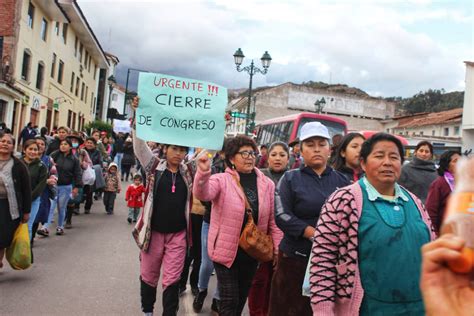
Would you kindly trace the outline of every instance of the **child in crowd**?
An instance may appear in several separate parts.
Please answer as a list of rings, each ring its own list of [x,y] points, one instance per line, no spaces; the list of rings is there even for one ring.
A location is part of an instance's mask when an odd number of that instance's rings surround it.
[[[113,162],[111,162],[108,167],[107,171],[104,178],[105,182],[104,195],[103,200],[106,211],[108,215],[112,215],[114,208],[114,204],[117,193],[120,193],[121,189],[121,182],[117,164]]]
[[[129,213],[127,219],[128,223],[137,222],[138,214],[139,216],[140,209],[144,204],[143,199],[143,195],[145,192],[145,188],[142,184],[142,175],[136,174],[133,178],[133,183],[128,186],[126,193],[125,199],[129,208]]]

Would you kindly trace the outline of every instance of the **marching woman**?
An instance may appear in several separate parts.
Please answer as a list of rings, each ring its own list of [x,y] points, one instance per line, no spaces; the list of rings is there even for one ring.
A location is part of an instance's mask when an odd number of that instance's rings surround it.
[[[195,178],[194,194],[199,200],[212,202],[211,218],[208,239],[208,250],[209,256],[214,263],[217,276],[220,299],[219,316],[231,316],[241,315],[259,262],[239,247],[239,239],[250,215],[260,231],[270,236],[273,241],[275,258],[282,235],[275,223],[274,212],[274,183],[255,167],[255,162],[257,154],[257,146],[253,140],[244,136],[238,136],[227,141],[225,145],[225,160],[228,167],[224,173],[211,175],[211,163],[207,155],[203,155],[197,162],[198,169]],[[252,213],[245,212],[249,205]]]
[[[187,147],[172,145],[167,145],[164,149],[166,159],[160,159],[152,153],[146,142],[136,137],[133,131],[133,148],[150,181],[149,185],[150,189],[142,212],[134,229],[133,234],[140,249],[140,271],[142,312],[150,316],[153,312],[160,272],[162,269],[162,286],[164,290],[162,295],[163,315],[177,315],[179,304],[179,281],[185,262],[188,237],[190,237],[190,210],[192,203],[192,175],[189,168],[183,162],[188,151]],[[132,107],[134,111],[138,106],[138,97],[133,100]]]
[[[283,231],[284,235],[279,247],[278,265],[272,279],[270,299],[269,315],[291,315],[304,316],[312,314],[309,298],[302,295],[302,289],[305,273],[311,250],[311,241],[314,234],[316,224],[323,205],[328,196],[338,188],[348,185],[349,181],[341,174],[331,168],[328,164],[331,150],[329,142],[330,138],[328,129],[319,122],[311,122],[303,125],[300,136],[301,146],[301,153],[305,164],[299,168],[286,172],[279,182],[275,196],[275,213],[277,226]]]
[[[456,171],[456,165],[461,156],[459,152],[449,150],[443,153],[440,158],[438,172],[439,176],[430,185],[425,205],[432,221],[436,233],[439,234],[440,229],[447,205],[448,198],[454,188],[455,180],[454,176]]]
[[[315,232],[310,267],[310,290],[312,310],[315,315],[424,315],[424,308],[419,284],[421,268],[421,247],[434,238],[430,219],[420,200],[413,194],[396,184],[400,175],[404,154],[403,145],[394,135],[379,132],[364,142],[360,155],[365,176],[354,184],[340,189],[331,195],[323,207]]]
[[[334,161],[333,168],[343,174],[352,183],[358,181],[364,174],[360,165],[360,153],[362,145],[366,138],[362,134],[356,133],[349,133],[343,137],[339,145],[336,149],[336,153],[334,157]]]
[[[36,142],[38,146],[38,155],[43,163],[48,168],[48,174],[47,185],[41,194],[40,206],[32,229],[32,235],[31,239],[33,241],[37,231],[40,236],[49,237],[49,231],[42,228],[38,231],[39,223],[43,224],[48,222],[48,218],[50,213],[51,204],[51,200],[55,199],[56,192],[57,176],[57,171],[52,160],[49,155],[46,154],[46,139],[40,136],[36,136]]]
[[[268,313],[270,294],[272,275],[273,277],[273,267],[271,262],[260,264],[254,277],[249,294],[248,303],[250,316],[266,316]],[[287,170],[290,156],[288,145],[283,142],[275,142],[268,148],[268,168],[260,170],[276,185]]]
[[[414,152],[414,156],[411,162],[403,166],[398,183],[417,196],[424,204],[426,200],[431,183],[435,181],[437,177],[435,162],[433,160],[433,145],[427,141],[422,141],[417,144]]]
[[[0,268],[3,268],[3,258],[5,253],[5,249],[9,247],[13,239],[14,234],[20,222],[27,223],[29,219],[32,197],[31,185],[27,167],[18,159],[13,156],[15,144],[15,140],[11,134],[7,134],[0,130]]]
[[[58,176],[57,188],[58,194],[58,224],[56,230],[56,235],[64,235],[64,220],[65,222],[67,204],[71,196],[77,196],[79,188],[82,188],[82,173],[79,160],[72,154],[72,143],[70,139],[66,138],[67,139],[61,140],[59,149],[51,154],[51,156],[56,165]],[[48,229],[51,222],[49,222],[43,226]]]
[[[46,187],[46,183],[48,176],[48,172],[47,168],[39,158],[38,153],[38,147],[37,143],[35,139],[29,139],[23,143],[23,154],[22,161],[28,168],[32,190],[32,203],[29,221],[28,222],[28,228],[31,241],[33,237],[32,228],[36,218],[40,205],[41,200],[40,196],[43,191]]]

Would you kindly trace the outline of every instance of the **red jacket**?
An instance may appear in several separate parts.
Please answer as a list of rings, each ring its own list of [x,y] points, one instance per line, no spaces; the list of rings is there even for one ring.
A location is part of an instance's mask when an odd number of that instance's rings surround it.
[[[430,186],[427,198],[425,204],[425,206],[431,218],[436,234],[439,235],[440,228],[445,214],[446,206],[448,198],[451,193],[451,188],[443,176],[439,176]]]
[[[145,188],[144,186],[140,184],[139,186],[135,187],[136,186],[132,184],[128,186],[125,199],[128,203],[127,204],[128,207],[133,208],[138,208],[143,207],[144,203],[143,202],[143,195],[145,192]]]

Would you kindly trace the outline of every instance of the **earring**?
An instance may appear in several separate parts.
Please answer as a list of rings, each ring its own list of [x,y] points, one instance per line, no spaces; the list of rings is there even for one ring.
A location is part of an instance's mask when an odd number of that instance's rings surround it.
[[[232,169],[235,169],[235,165],[233,163],[231,166]]]

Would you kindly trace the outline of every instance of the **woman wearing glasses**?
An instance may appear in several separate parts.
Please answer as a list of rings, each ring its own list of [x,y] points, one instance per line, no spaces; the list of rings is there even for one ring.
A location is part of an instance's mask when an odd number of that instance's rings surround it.
[[[275,253],[283,234],[276,226],[274,216],[274,183],[255,167],[255,163],[257,146],[253,140],[245,136],[238,136],[225,143],[225,157],[228,168],[223,173],[211,175],[211,162],[206,155],[200,158],[197,165],[198,167],[193,190],[195,197],[200,200],[212,202],[211,219],[208,238],[208,253],[215,266],[220,296],[220,306],[219,315],[240,315],[245,305],[252,280],[257,268],[258,262],[242,250],[239,246],[239,238],[247,220],[245,198],[252,208],[252,216],[259,229],[272,236]]]
[[[301,152],[305,165],[297,169],[287,171],[279,182],[275,197],[276,207],[275,214],[277,226],[283,231],[284,236],[279,246],[279,252],[277,268],[274,274],[271,287],[269,315],[312,315],[309,297],[302,296],[302,287],[305,273],[308,262],[316,224],[323,205],[328,196],[338,188],[346,186],[350,183],[345,176],[328,166],[328,161],[331,151],[329,140],[330,136],[327,128],[319,122],[310,122],[302,126],[300,136]]]

